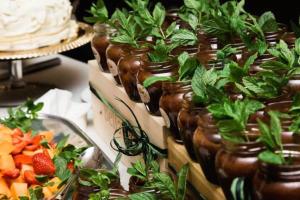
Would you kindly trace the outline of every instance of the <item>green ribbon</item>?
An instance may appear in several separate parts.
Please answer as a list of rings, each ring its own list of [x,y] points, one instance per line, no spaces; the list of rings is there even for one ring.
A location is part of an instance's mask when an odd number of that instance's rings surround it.
[[[142,128],[137,118],[132,110],[122,99],[115,98],[120,102],[126,106],[131,113],[135,120],[136,126],[133,125],[117,110],[95,89],[90,82],[90,89],[93,94],[112,112],[122,121],[122,126],[115,130],[111,144],[112,148],[117,151],[125,155],[130,156],[136,156],[142,154],[145,162],[148,163],[160,157],[167,157],[167,150],[158,147],[150,142],[147,134]],[[121,130],[123,137],[122,136],[125,146],[122,146],[118,134]]]

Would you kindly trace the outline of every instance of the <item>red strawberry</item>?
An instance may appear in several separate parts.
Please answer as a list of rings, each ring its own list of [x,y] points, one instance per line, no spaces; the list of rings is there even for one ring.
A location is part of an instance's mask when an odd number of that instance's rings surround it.
[[[27,155],[21,154],[17,154],[19,155],[14,156],[14,161],[17,168],[21,168],[22,164],[32,164],[32,157]]]
[[[67,167],[73,174],[74,170],[74,163],[72,161],[67,164]]]
[[[48,156],[43,153],[36,153],[32,158],[32,163],[34,170],[35,173],[39,175],[46,175],[53,176],[56,170],[55,166],[52,160]]]
[[[31,185],[34,184],[39,184],[39,183],[36,179],[35,177],[36,175],[33,171],[29,170],[25,170],[27,171],[24,171],[24,176],[25,182]]]
[[[18,169],[14,169],[10,170],[3,170],[2,173],[3,177],[6,178],[14,179],[18,178],[20,174],[20,170]]]

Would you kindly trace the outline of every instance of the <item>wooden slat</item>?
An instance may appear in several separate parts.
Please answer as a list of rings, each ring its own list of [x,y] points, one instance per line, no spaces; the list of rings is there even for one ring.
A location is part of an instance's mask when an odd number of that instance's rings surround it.
[[[173,139],[172,137],[168,137],[168,161],[171,166],[176,170],[179,170],[184,164],[189,163],[190,169],[190,171],[188,179],[189,181],[195,188],[198,191],[208,200],[225,200],[223,193],[221,188],[208,182],[205,177],[200,166],[189,158],[188,154],[184,146],[176,143]]]

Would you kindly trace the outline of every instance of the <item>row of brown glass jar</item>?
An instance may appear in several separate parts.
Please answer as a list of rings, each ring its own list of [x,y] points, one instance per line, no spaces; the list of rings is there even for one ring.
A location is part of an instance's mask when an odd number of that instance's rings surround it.
[[[258,159],[258,154],[264,150],[262,143],[256,140],[259,136],[259,129],[256,123],[257,117],[266,122],[269,120],[265,112],[271,110],[275,110],[283,112],[288,110],[291,105],[291,101],[289,97],[285,96],[272,102],[266,102],[266,108],[251,117],[247,126],[247,134],[250,139],[250,142],[240,143],[235,143],[223,140],[218,133],[218,129],[212,117],[205,107],[193,103],[192,98],[192,93],[188,93],[184,97],[183,107],[180,112],[178,118],[178,124],[180,132],[187,150],[191,158],[199,163],[207,180],[214,184],[221,186],[227,199],[234,199],[230,190],[232,182],[235,178],[241,177],[245,177],[245,184],[250,192],[252,199],[273,200],[281,199],[285,198],[290,200],[299,199],[300,193],[300,179],[299,175],[300,169],[300,165],[299,161],[300,157],[300,136],[291,132],[287,128],[291,121],[287,120],[282,122],[283,129],[282,136],[283,143],[285,144],[285,150],[290,150],[289,155],[293,160],[293,165],[285,166],[277,166],[259,162]]]
[[[147,110],[154,115],[160,115],[159,102],[163,92],[162,82],[160,81],[147,88],[143,87],[143,83],[148,77],[155,76],[176,76],[178,72],[178,65],[176,61],[176,56],[185,51],[191,55],[195,55],[202,64],[209,65],[210,60],[215,60],[217,50],[221,48],[222,45],[218,43],[217,38],[212,38],[208,37],[203,33],[199,31],[199,44],[192,46],[182,46],[175,49],[171,52],[170,60],[160,63],[154,63],[149,61],[147,54],[151,51],[148,47],[136,48],[123,44],[111,43],[109,39],[114,32],[115,31],[104,24],[97,24],[95,29],[97,33],[92,41],[92,48],[101,70],[105,72],[110,72],[113,76],[117,84],[121,84],[124,88],[130,99],[136,102],[142,101],[146,106]],[[266,38],[270,45],[271,45],[283,38],[290,44],[293,44],[295,37],[293,34],[285,32],[285,28],[281,28],[276,32],[266,33]],[[246,46],[239,40],[235,40],[232,46],[237,48],[239,51],[233,58],[237,61],[242,61],[242,55],[245,54]],[[176,93],[184,93],[189,87],[184,83],[175,83],[177,89],[181,84],[184,85],[184,91],[180,91],[174,90],[175,98],[182,100],[182,94],[178,96]],[[273,57],[269,55],[264,55],[260,60],[264,61],[266,60],[273,59]],[[150,43],[154,39],[150,37],[139,43]],[[168,87],[169,86],[165,86],[166,94],[169,94]],[[170,104],[176,101],[165,101],[161,101]],[[222,60],[217,64],[222,68]],[[162,103],[162,109],[164,109],[166,103]],[[176,107],[176,112],[179,113],[179,107]],[[254,66],[252,70],[258,70]],[[172,130],[172,119],[170,125]],[[258,59],[257,65],[260,64]],[[169,117],[174,118],[170,114]],[[168,116],[168,111],[165,112]]]
[[[158,82],[146,88],[142,85],[145,79],[152,76],[176,76],[178,71],[177,61],[173,60],[161,63],[151,63],[146,54],[150,51],[147,47],[138,49],[122,44],[114,44],[109,42],[109,38],[106,33],[103,35],[96,35],[92,43],[93,50],[96,58],[103,71],[111,73],[118,84],[122,84],[131,100],[138,102],[142,100],[149,112],[155,115],[162,115],[174,138],[179,142],[183,141],[191,158],[199,162],[208,180],[215,184],[221,184],[228,199],[231,199],[229,188],[233,178],[241,176],[248,177],[252,177],[258,167],[257,155],[261,150],[261,144],[254,142],[247,144],[222,144],[217,128],[208,114],[205,108],[195,104],[191,101],[192,97],[190,82]],[[204,34],[199,45],[178,48],[173,51],[172,56],[176,57],[181,52],[186,51],[193,55],[197,56],[198,60],[208,68],[212,65],[222,68],[222,61],[216,60],[216,53],[220,46],[215,38],[205,38]],[[280,39],[284,39],[289,45],[293,44],[295,37],[293,34],[282,31],[279,33],[271,33],[267,36],[267,40],[271,45],[275,43]],[[241,50],[232,58],[239,62],[243,62],[243,55],[247,53],[243,44],[237,41],[233,46]],[[270,55],[267,54],[260,57],[250,69],[254,73],[259,70],[259,66],[263,61],[275,59]],[[299,85],[297,80],[293,80],[291,85],[294,90],[298,90]],[[257,126],[251,127],[251,131],[258,131]],[[106,42],[99,41],[99,36],[101,38],[105,37]],[[289,142],[294,140],[289,137]]]

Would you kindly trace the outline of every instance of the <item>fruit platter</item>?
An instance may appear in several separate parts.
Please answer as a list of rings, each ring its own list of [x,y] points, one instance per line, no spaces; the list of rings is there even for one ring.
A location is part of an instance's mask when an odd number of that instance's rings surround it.
[[[52,199],[63,198],[76,178],[76,170],[82,166],[94,167],[100,165],[103,159],[102,154],[99,149],[95,147],[94,143],[75,125],[68,121],[59,117],[40,114],[36,113],[42,108],[42,104],[35,104],[30,100],[23,105],[17,108],[8,111],[8,117],[0,120],[0,199],[18,199],[23,200],[28,199]]]

